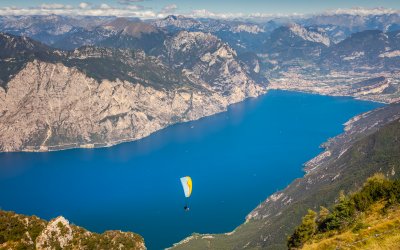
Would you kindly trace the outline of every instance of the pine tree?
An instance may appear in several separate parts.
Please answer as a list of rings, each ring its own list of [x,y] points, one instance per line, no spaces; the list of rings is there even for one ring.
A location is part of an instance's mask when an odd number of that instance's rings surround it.
[[[302,222],[295,230],[295,231],[292,236],[288,239],[288,243],[287,245],[289,249],[294,249],[298,248],[302,246],[315,234],[317,225],[316,222],[317,213],[312,210],[308,210],[308,214],[303,217]]]

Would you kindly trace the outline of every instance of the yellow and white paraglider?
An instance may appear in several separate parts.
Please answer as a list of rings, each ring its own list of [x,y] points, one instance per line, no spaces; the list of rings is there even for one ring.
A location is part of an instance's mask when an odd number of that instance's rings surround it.
[[[192,180],[190,176],[188,176],[180,178],[181,182],[184,192],[186,198],[189,198],[191,196],[192,190]],[[185,211],[189,211],[189,208],[186,202],[185,208],[184,206]]]

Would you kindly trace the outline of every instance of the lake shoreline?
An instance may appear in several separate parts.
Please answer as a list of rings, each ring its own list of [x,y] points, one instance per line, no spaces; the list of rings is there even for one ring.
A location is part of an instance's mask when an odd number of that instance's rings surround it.
[[[375,100],[364,99],[359,97],[355,97],[351,95],[333,95],[299,89],[292,89],[266,88],[265,92],[255,97],[251,96],[244,99],[238,102],[232,103],[230,104],[222,110],[214,113],[191,120],[180,121],[166,125],[166,126],[154,131],[139,138],[128,138],[115,141],[111,141],[103,143],[84,143],[86,144],[73,143],[64,145],[48,146],[34,147],[30,147],[23,149],[19,151],[0,151],[0,153],[15,153],[19,152],[34,153],[53,152],[66,150],[77,149],[87,149],[106,148],[115,146],[120,144],[132,142],[141,140],[157,132],[178,124],[181,124],[198,120],[226,112],[232,105],[236,105],[246,101],[250,99],[256,99],[266,95],[271,91],[279,91],[293,93],[298,93],[314,95],[342,98],[351,98],[355,100],[383,104],[391,104],[386,102],[382,102]]]
[[[302,167],[305,162],[321,152],[320,144],[343,131],[343,123],[358,114],[372,109],[380,104],[359,101],[346,97],[331,97],[277,90],[269,92],[265,95],[232,105],[225,112],[184,123],[179,123],[158,131],[143,139],[106,148],[65,150],[45,153],[29,154],[24,152],[0,155],[0,189],[12,190],[0,198],[3,208],[22,214],[34,214],[47,220],[62,215],[75,223],[95,232],[100,232],[111,229],[136,232],[143,236],[149,249],[158,249],[170,246],[194,232],[211,232],[215,233],[230,232],[243,222],[244,217],[271,194],[287,186],[291,181],[304,175]],[[190,203],[190,213],[184,213],[183,208],[185,202],[179,177],[190,175],[195,183]],[[221,189],[221,179],[225,181]]]
[[[258,96],[250,96],[246,97],[242,100],[235,102],[229,104],[221,110],[210,114],[193,119],[175,122],[166,125],[166,126],[144,135],[138,138],[136,137],[123,139],[115,141],[111,141],[103,143],[84,143],[86,144],[73,143],[64,145],[48,146],[43,146],[37,147],[29,146],[26,148],[19,151],[0,151],[0,153],[10,153],[23,152],[32,153],[53,152],[74,149],[86,149],[105,148],[112,147],[119,144],[132,142],[141,140],[159,131],[170,127],[171,126],[184,123],[195,121],[215,115],[226,112],[230,106],[238,104],[250,99],[256,99],[267,94],[268,90],[264,89]]]

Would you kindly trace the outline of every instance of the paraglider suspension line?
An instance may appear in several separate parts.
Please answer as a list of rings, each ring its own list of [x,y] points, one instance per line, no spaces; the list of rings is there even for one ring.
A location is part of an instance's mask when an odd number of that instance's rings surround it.
[[[189,202],[188,201],[190,200],[186,199],[185,204],[184,210],[185,209],[187,212],[189,209],[189,205],[188,207]]]

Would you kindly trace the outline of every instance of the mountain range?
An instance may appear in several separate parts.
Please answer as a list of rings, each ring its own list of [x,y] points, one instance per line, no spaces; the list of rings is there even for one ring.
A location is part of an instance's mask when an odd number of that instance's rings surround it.
[[[293,89],[325,94],[354,96],[358,98],[390,103],[399,100],[400,35],[398,30],[394,30],[398,20],[396,15],[361,18],[355,16],[339,15],[331,23],[344,31],[357,31],[348,35],[341,40],[335,39],[324,25],[334,17],[319,16],[302,20],[270,20],[264,24],[252,21],[200,19],[187,18],[182,16],[170,16],[160,20],[146,20],[105,17],[70,17],[51,15],[47,16],[3,16],[0,20],[0,66],[0,126],[1,136],[0,151],[37,150],[52,150],[76,147],[91,147],[111,145],[120,142],[138,139],[173,123],[195,119],[222,111],[230,104],[263,94],[268,89]],[[358,31],[366,28],[382,28],[378,30]],[[67,110],[75,110],[73,116]]]
[[[115,48],[91,46],[86,46],[70,51],[55,49],[29,38],[0,33],[0,43],[3,47],[1,55],[2,81],[0,92],[0,123],[1,139],[0,148],[4,151],[60,149],[81,146],[87,147],[108,145],[123,141],[138,139],[173,123],[191,120],[225,110],[228,105],[265,92],[265,82],[255,82],[250,76],[248,69],[227,44],[211,34],[197,33],[182,31],[164,41],[157,54],[151,55],[140,49]]]
[[[207,246],[217,248],[269,248],[283,249],[287,237],[304,215],[307,208],[333,204],[339,190],[351,191],[377,170],[377,162],[381,162],[380,171],[393,178],[398,175],[398,165],[392,164],[399,154],[393,151],[398,143],[398,131],[388,128],[399,120],[400,83],[400,15],[395,13],[362,15],[328,13],[309,17],[280,18],[265,20],[196,19],[182,16],[169,16],[163,19],[145,20],[133,18],[70,16],[0,16],[0,151],[44,151],[83,147],[101,147],[139,139],[175,123],[193,120],[224,111],[231,104],[264,94],[270,89],[294,90],[336,96],[347,96],[390,104],[385,107],[359,116],[347,123],[345,132],[324,145],[326,151],[307,163],[305,177],[295,181],[284,190],[275,193],[248,215],[245,223],[232,232],[221,235],[194,235],[173,247],[179,249],[203,249]],[[378,143],[383,137],[388,143]],[[389,155],[380,155],[381,149]]]

